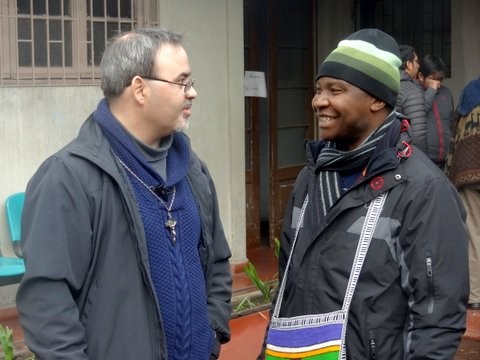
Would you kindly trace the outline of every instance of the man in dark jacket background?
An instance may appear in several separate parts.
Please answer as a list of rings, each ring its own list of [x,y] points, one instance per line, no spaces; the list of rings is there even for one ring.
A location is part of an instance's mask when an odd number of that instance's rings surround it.
[[[402,63],[400,67],[400,89],[396,103],[396,110],[406,117],[410,122],[412,129],[413,136],[412,143],[425,153],[427,149],[427,120],[426,113],[425,94],[421,86],[417,81],[417,75],[420,61],[418,55],[412,46],[404,44],[399,46]]]
[[[118,36],[109,44],[102,58],[102,87],[105,97],[82,127],[77,138],[43,163],[28,184],[22,218],[22,237],[26,271],[17,293],[17,306],[27,345],[38,359],[100,360],[127,359],[170,360],[189,359],[207,360],[218,358],[220,344],[229,341],[231,278],[229,270],[230,252],[221,223],[215,188],[207,168],[191,149],[189,139],[183,132],[187,128],[193,101],[197,95],[182,37],[172,32],[153,27],[135,30]]]
[[[320,140],[307,143],[307,165],[298,176],[286,211],[279,260],[279,273],[282,284],[272,307],[272,320],[267,331],[265,359],[287,358],[293,353],[311,356],[339,352],[339,358],[356,359],[453,359],[465,328],[468,291],[468,244],[465,226],[465,210],[456,190],[441,170],[430,161],[424,153],[412,147],[408,121],[398,117],[394,110],[399,89],[399,48],[392,37],[376,29],[363,29],[347,37],[325,60],[319,68],[312,105],[318,122]],[[317,325],[342,320],[341,337],[327,337],[322,344],[309,335]],[[375,227],[365,220],[371,203],[387,196]],[[302,336],[283,337],[291,323]],[[357,248],[360,239],[373,232],[369,246]],[[364,258],[358,280],[350,281],[357,272],[351,270]],[[346,310],[346,317],[337,316],[339,309]]]

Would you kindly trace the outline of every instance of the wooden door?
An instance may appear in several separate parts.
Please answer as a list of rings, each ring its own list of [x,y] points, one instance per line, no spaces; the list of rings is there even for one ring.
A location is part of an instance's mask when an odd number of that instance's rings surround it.
[[[260,152],[259,139],[260,133],[259,126],[260,122],[259,115],[259,105],[260,99],[253,97],[245,97],[245,157],[246,171],[245,175],[246,181],[246,223],[247,249],[260,245],[261,241],[260,225],[261,221],[260,210]],[[259,67],[258,31],[259,23],[257,19],[258,15],[257,4],[255,0],[244,0],[244,65],[246,71],[258,71]]]
[[[269,0],[271,19],[269,30],[269,91],[270,95],[269,100],[270,147],[271,158],[270,169],[270,218],[269,224],[270,244],[274,237],[279,237],[287,202],[297,175],[305,163],[304,143],[306,139],[313,139],[314,129],[313,111],[311,105],[313,94],[314,75],[313,68],[314,48],[313,44],[314,24],[314,2],[310,0]]]
[[[314,124],[311,102],[313,95],[314,72],[313,68],[314,48],[313,40],[315,16],[314,2],[310,0],[244,0],[245,70],[264,71],[267,85],[267,98],[245,98],[246,175],[247,249],[262,244],[261,222],[266,220],[268,227],[267,243],[272,244],[275,237],[279,237],[286,205],[296,176],[305,163],[304,141],[313,138]]]

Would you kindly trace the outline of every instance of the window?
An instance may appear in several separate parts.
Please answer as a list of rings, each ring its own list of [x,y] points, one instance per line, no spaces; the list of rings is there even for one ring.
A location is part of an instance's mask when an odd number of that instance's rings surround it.
[[[0,6],[0,86],[22,86],[75,84],[82,85],[98,84],[99,80],[98,66],[108,39],[120,31],[130,30],[138,26],[157,23],[157,1],[151,0],[2,0]]]
[[[376,27],[383,30],[393,36],[399,44],[408,44],[413,46],[418,53],[420,58],[428,54],[434,54],[441,57],[449,69],[451,68],[451,0],[406,0],[402,1],[386,0],[355,0],[355,25],[356,29],[371,27]]]

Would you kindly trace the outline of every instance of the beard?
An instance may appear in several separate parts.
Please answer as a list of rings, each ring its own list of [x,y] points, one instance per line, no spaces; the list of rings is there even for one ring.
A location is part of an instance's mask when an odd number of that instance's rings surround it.
[[[183,118],[175,127],[175,131],[178,132],[183,132],[187,131],[189,127],[189,123],[190,123],[188,118]]]

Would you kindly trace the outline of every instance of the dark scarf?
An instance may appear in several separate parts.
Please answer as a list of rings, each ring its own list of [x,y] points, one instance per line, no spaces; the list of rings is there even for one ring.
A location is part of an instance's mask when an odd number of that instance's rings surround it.
[[[341,179],[343,173],[350,174],[361,171],[366,168],[369,160],[380,141],[385,135],[396,118],[393,111],[381,126],[376,130],[357,148],[350,151],[343,151],[338,149],[335,142],[328,141],[325,146],[320,152],[316,161],[316,170],[320,170],[319,175],[320,198],[324,217],[342,194]]]
[[[206,305],[207,301],[204,277],[198,253],[198,244],[200,240],[201,228],[200,219],[194,198],[186,177],[190,156],[190,145],[185,135],[174,133],[167,160],[168,177],[166,181],[151,167],[125,130],[111,113],[107,102],[104,98],[100,103],[93,116],[102,129],[103,133],[110,143],[114,152],[124,165],[134,193],[141,216],[146,237],[150,272],[160,306],[161,317],[167,345],[169,360],[192,359],[209,359],[213,342],[213,333],[209,323]],[[164,226],[167,220],[167,207],[172,201],[174,187],[175,197],[171,211],[176,222],[177,241],[173,245],[171,232]],[[127,167],[149,187],[168,189],[167,194],[163,196],[163,204],[125,167]]]

